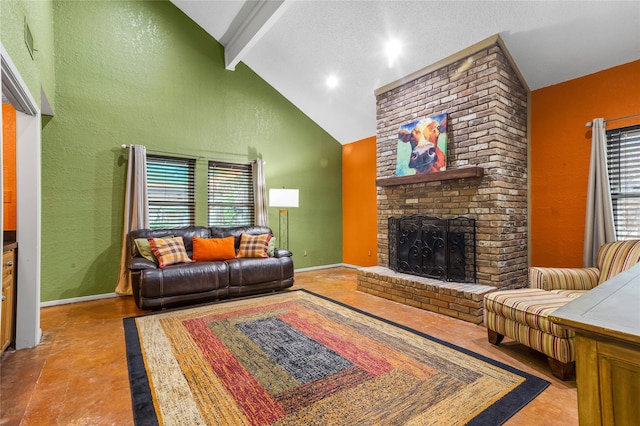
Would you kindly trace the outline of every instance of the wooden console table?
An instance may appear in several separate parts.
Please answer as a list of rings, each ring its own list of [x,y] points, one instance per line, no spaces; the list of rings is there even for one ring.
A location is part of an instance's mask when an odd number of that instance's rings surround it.
[[[616,276],[555,311],[549,318],[553,322],[574,330],[576,334],[576,366],[579,420],[581,426],[590,425],[614,425],[619,426],[640,424],[640,332],[640,263],[636,266]]]

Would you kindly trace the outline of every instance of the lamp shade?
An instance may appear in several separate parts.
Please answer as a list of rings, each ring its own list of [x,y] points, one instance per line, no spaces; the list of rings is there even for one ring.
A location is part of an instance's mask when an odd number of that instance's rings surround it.
[[[299,189],[281,189],[271,188],[269,191],[269,207],[299,207]]]

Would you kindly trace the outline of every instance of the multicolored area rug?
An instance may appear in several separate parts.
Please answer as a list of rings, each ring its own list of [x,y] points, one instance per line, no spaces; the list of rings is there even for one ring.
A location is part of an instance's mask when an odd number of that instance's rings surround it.
[[[418,332],[312,293],[300,290],[124,319],[125,333],[134,416],[137,425],[165,424],[170,425],[448,425],[464,424],[491,425],[501,424],[545,389],[549,383],[526,373]]]

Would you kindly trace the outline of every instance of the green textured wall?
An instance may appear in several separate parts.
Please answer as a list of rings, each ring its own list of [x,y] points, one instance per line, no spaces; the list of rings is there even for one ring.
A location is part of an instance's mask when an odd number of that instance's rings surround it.
[[[53,43],[54,38],[53,21],[53,1],[19,0],[0,0],[0,41],[19,71],[29,90],[37,104],[41,104],[41,90],[44,91],[51,107],[55,112],[55,81]],[[25,43],[24,32],[25,20],[28,24],[34,40],[34,46],[37,51],[31,57]]]
[[[222,47],[169,2],[80,2],[62,1],[54,3],[56,70],[56,115],[43,131],[42,156],[42,301],[113,292],[117,281],[121,241],[126,158],[120,144],[143,144],[150,152],[165,151],[200,157],[198,171],[205,171],[207,159],[246,162],[261,156],[266,162],[267,187],[300,188],[300,208],[290,210],[290,248],[294,253],[295,268],[341,263],[341,145],[242,63],[233,71],[225,71]],[[197,210],[198,224],[206,224],[206,179],[201,174]],[[271,208],[270,219],[274,231],[277,226],[277,211]]]

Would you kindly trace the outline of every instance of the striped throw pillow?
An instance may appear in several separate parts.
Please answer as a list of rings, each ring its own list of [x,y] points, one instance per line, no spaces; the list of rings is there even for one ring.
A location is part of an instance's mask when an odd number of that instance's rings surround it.
[[[272,234],[251,235],[247,234],[242,234],[239,249],[237,256],[239,258],[264,258],[268,257],[267,250],[269,241],[272,237]]]
[[[151,249],[156,258],[158,259],[159,267],[163,268],[170,265],[182,263],[188,263],[193,261],[188,256],[185,249],[184,242],[182,237],[176,237],[172,238],[167,238],[163,239],[159,238],[148,238]]]

